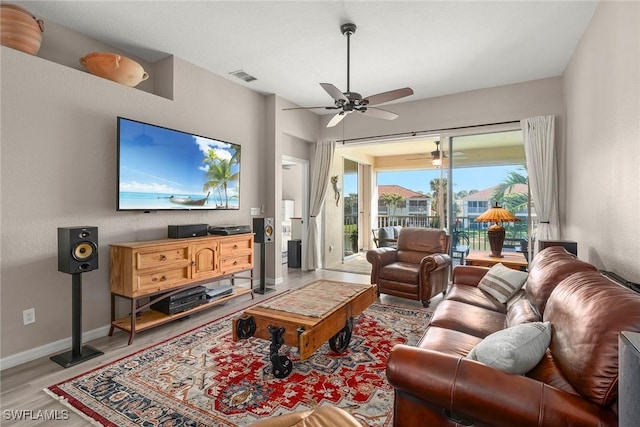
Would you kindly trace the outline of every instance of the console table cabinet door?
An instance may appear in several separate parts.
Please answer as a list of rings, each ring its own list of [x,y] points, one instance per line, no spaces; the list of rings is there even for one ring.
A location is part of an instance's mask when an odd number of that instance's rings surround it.
[[[218,266],[218,241],[209,243],[194,245],[193,249],[192,278],[195,280],[203,280],[221,275]]]

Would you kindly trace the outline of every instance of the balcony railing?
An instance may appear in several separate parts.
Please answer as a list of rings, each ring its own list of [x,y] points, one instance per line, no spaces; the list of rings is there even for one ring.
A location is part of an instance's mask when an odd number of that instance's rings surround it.
[[[466,245],[472,250],[490,250],[490,248],[486,230],[489,224],[475,222],[476,215],[464,217],[456,217],[454,220],[454,226],[450,227],[449,234],[451,234],[453,239],[452,245]],[[419,215],[410,215],[406,216],[392,215],[378,215],[377,228],[389,226],[442,228],[439,216]],[[517,251],[521,250],[521,242],[528,240],[527,235],[528,225],[526,220],[515,223],[503,223],[506,230],[506,236],[504,246],[505,252],[510,250]]]

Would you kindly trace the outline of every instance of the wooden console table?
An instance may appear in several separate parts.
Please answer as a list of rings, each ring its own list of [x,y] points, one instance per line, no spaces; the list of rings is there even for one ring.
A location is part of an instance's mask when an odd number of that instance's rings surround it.
[[[210,236],[182,239],[170,239],[114,244],[110,245],[111,324],[109,336],[113,334],[115,327],[130,333],[129,344],[132,343],[136,332],[154,327],[225,302],[241,295],[250,294],[253,299],[253,233],[228,236]],[[151,309],[151,305],[167,297],[197,286],[228,278],[234,286],[236,279],[250,279],[251,288],[234,288],[232,294],[215,299],[185,311],[172,314],[167,314]],[[116,320],[115,305],[116,297],[129,299],[131,303],[130,315]],[[237,276],[241,272],[250,272],[249,276]],[[142,298],[149,301],[139,303]]]
[[[502,252],[503,257],[499,258],[490,256],[490,252],[476,250],[472,250],[466,257],[466,265],[470,265],[487,267],[491,267],[496,264],[500,263],[509,268],[526,271],[528,267],[528,263],[524,255],[518,252]]]

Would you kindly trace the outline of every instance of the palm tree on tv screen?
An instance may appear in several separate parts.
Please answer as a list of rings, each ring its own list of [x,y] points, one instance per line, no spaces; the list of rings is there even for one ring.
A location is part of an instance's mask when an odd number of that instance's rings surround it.
[[[240,156],[240,149],[236,150],[230,159],[220,158],[214,149],[210,149],[203,160],[209,166],[206,175],[207,180],[203,187],[203,192],[212,189],[217,191],[222,205],[222,198],[221,189],[224,193],[224,202],[225,208],[229,209],[229,201],[228,186],[230,182],[237,181],[239,177],[239,172],[234,172],[234,168],[238,165]]]

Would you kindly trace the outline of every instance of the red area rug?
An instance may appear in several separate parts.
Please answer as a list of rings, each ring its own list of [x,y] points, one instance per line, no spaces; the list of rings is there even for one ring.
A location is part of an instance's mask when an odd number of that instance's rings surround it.
[[[293,361],[293,371],[286,379],[278,379],[273,376],[269,359],[269,342],[256,338],[232,342],[231,319],[239,313],[228,316],[117,361],[48,388],[44,390],[84,416],[106,426],[241,426],[262,419],[322,405],[334,405],[342,408],[354,416],[365,426],[390,426],[392,421],[393,392],[385,378],[385,366],[390,349],[397,343],[416,344],[423,332],[430,315],[427,309],[409,309],[375,303],[356,319],[352,338],[346,353],[335,354],[326,343],[308,359],[300,362],[296,347],[283,346],[281,351]]]

